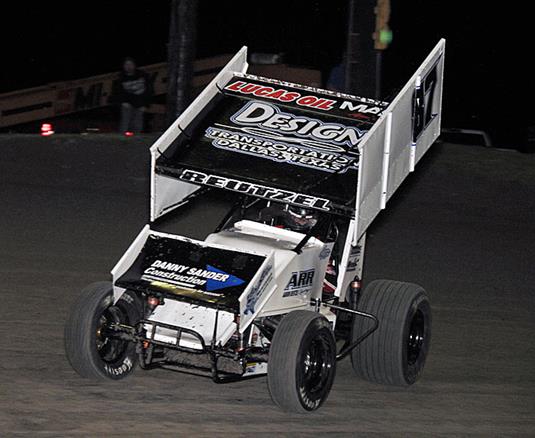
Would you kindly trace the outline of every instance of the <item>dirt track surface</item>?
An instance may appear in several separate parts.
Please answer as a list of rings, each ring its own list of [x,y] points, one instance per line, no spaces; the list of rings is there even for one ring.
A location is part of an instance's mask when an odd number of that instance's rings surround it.
[[[210,380],[161,370],[145,372],[139,370],[129,379],[114,383],[84,381],[71,370],[63,352],[63,325],[74,296],[88,283],[108,278],[109,271],[147,220],[148,202],[148,146],[152,138],[56,136],[51,138],[0,136],[0,341],[0,436],[195,436],[297,434],[328,433],[351,436],[391,436],[424,437],[444,435],[535,436],[535,157],[511,152],[456,145],[435,145],[370,229],[364,279],[389,278],[419,283],[429,291],[434,313],[432,349],[422,380],[409,389],[380,386],[355,379],[348,360],[339,363],[336,380],[328,401],[318,412],[307,416],[286,415],[271,404],[265,378],[218,386]],[[184,234],[199,233],[212,224],[183,223]]]

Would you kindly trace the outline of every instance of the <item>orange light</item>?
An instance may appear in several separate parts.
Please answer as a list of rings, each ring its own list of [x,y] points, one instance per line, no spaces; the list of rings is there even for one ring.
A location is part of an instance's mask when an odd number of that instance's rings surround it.
[[[42,123],[40,130],[42,136],[49,136],[55,133],[55,132],[53,129],[53,125],[49,123]]]
[[[361,288],[361,284],[360,280],[353,280],[350,284],[350,288],[353,290],[359,291]]]

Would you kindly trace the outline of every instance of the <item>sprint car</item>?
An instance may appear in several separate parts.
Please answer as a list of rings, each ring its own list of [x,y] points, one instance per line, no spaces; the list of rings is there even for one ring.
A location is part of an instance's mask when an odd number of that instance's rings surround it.
[[[65,351],[71,366],[83,377],[102,379],[123,379],[137,368],[150,369],[157,367],[211,377],[217,384],[266,374],[269,392],[275,404],[287,412],[314,412],[326,400],[334,380],[337,361],[349,356],[357,377],[386,385],[413,385],[421,375],[431,340],[431,308],[424,288],[415,284],[390,280],[375,280],[361,288],[366,229],[440,133],[445,40],[440,41],[393,101],[388,103],[247,74],[247,47],[241,49],[188,108],[151,147],[150,224],[145,226],[112,270],[112,281],[92,284],[76,299],[65,326]],[[215,226],[201,238],[168,231],[185,217],[200,230],[214,219],[215,204],[225,207]],[[293,228],[287,219],[295,219]]]

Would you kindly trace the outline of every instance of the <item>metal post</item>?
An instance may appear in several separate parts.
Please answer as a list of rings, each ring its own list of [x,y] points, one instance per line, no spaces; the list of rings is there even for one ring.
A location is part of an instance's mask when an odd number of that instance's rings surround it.
[[[375,95],[376,89],[376,57],[374,47],[375,12],[376,0],[350,0],[349,6],[348,29],[346,52],[346,92],[352,93],[369,97]]]
[[[381,50],[377,50],[375,51],[376,55],[375,76],[375,93],[374,97],[379,100],[381,99],[382,87],[382,52]]]
[[[391,40],[391,33],[388,26],[388,22],[390,15],[390,0],[349,0],[348,28],[346,52],[346,92],[380,99],[382,92],[381,78],[382,74],[382,51],[387,48]],[[382,39],[381,34],[387,37]]]
[[[193,63],[195,56],[197,6],[198,4],[197,0],[171,0],[168,52],[168,81],[167,104],[167,120],[169,125],[184,111],[190,102],[191,98],[191,85],[193,74]]]

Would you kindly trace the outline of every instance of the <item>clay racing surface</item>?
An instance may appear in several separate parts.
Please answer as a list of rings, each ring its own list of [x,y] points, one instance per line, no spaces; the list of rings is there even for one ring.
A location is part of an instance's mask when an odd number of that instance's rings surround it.
[[[427,289],[433,306],[434,318],[432,348],[422,380],[410,389],[379,386],[355,379],[348,360],[339,363],[333,390],[324,407],[310,416],[286,415],[271,403],[265,377],[227,385],[215,385],[210,380],[161,370],[145,372],[138,370],[129,380],[112,383],[91,382],[79,378],[69,366],[63,353],[63,324],[74,297],[87,283],[108,278],[109,271],[148,219],[148,146],[154,138],[56,136],[50,137],[0,137],[0,298],[0,436],[111,436],[250,435],[331,433],[350,436],[436,436],[440,434],[494,436],[535,435],[535,157],[514,152],[445,144],[434,146],[370,228],[364,279],[389,278],[419,283]],[[197,206],[206,209],[206,224],[181,221],[182,234],[203,237],[224,213],[216,199],[211,205]]]

